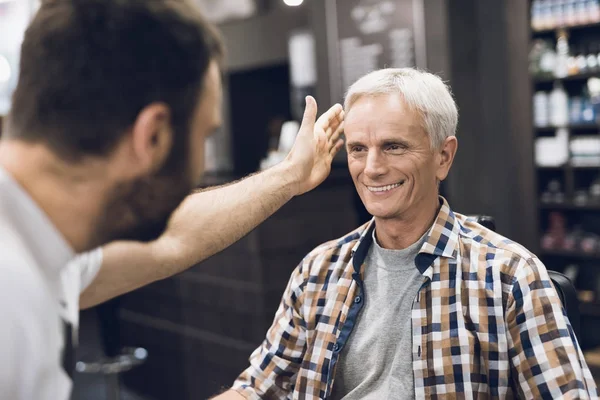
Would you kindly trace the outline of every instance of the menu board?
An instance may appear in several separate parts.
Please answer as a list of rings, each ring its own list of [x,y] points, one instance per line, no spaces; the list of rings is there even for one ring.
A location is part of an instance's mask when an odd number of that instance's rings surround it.
[[[341,71],[342,88],[346,89],[360,77],[374,70],[387,67],[415,67],[414,12],[413,0],[336,0],[337,27],[339,59]]]

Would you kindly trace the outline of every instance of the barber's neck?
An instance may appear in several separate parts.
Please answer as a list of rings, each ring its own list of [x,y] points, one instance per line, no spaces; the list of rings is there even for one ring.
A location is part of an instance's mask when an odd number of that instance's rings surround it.
[[[426,202],[419,203],[412,212],[407,212],[400,216],[393,218],[384,219],[375,217],[376,232],[377,241],[380,246],[387,249],[401,250],[409,247],[415,243],[430,229],[438,215],[440,206],[438,195]]]
[[[19,184],[45,213],[74,251],[78,253],[92,249],[98,244],[94,234],[94,227],[101,212],[106,190],[106,179],[103,175],[102,161],[86,161],[75,165],[64,161],[42,144],[34,144],[18,140],[0,139],[0,164]]]

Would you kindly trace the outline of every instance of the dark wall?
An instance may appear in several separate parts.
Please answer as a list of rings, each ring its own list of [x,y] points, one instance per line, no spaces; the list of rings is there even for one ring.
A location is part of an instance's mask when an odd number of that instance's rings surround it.
[[[233,152],[234,171],[236,175],[245,175],[257,171],[261,160],[266,156],[269,142],[268,125],[277,120],[287,120],[291,119],[289,84],[289,64],[280,65],[231,73],[229,76],[230,124]]]
[[[536,237],[536,205],[533,163],[533,142],[530,118],[531,96],[527,65],[529,28],[527,2],[516,0],[479,1],[475,0],[455,0],[444,11],[447,16],[447,61],[438,63],[447,69],[444,74],[452,86],[459,109],[460,116],[458,133],[459,151],[446,187],[454,208],[463,213],[483,213],[493,215],[496,219],[499,232],[535,250],[537,246]]]
[[[288,57],[288,38],[290,33],[296,29],[306,28],[309,24],[308,15],[308,6],[304,5],[296,7],[285,6],[281,0],[269,1],[269,7],[267,13],[245,20],[232,22],[220,25],[219,29],[223,36],[227,51],[226,62],[227,71],[237,71],[262,67],[277,64],[287,63]]]

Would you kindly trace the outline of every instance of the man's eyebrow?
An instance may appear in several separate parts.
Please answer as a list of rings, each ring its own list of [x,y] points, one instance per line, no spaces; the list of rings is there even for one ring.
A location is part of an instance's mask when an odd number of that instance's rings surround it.
[[[386,139],[382,140],[381,144],[385,146],[390,145],[399,145],[405,147],[409,147],[410,143],[407,141],[401,139],[397,139],[389,138],[391,139]]]
[[[410,143],[407,141],[402,139],[396,138],[386,138],[379,141],[378,144],[382,146],[393,145],[399,145],[405,147],[409,147]],[[359,141],[351,141],[346,143],[347,146],[364,146],[364,143]]]
[[[347,142],[346,145],[350,147],[351,146],[361,146],[365,145],[361,142],[357,141],[350,141],[352,142]]]

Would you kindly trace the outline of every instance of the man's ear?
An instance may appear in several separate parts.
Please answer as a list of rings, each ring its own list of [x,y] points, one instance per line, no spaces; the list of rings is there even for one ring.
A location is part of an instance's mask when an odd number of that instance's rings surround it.
[[[436,155],[438,161],[437,166],[436,177],[440,182],[446,179],[453,162],[454,158],[456,154],[458,145],[457,141],[456,136],[451,136],[446,138],[440,150]]]
[[[163,103],[152,103],[141,110],[131,130],[131,152],[134,164],[140,175],[146,175],[158,171],[165,162],[172,148],[173,136],[173,131],[171,121],[171,115],[169,107]]]

